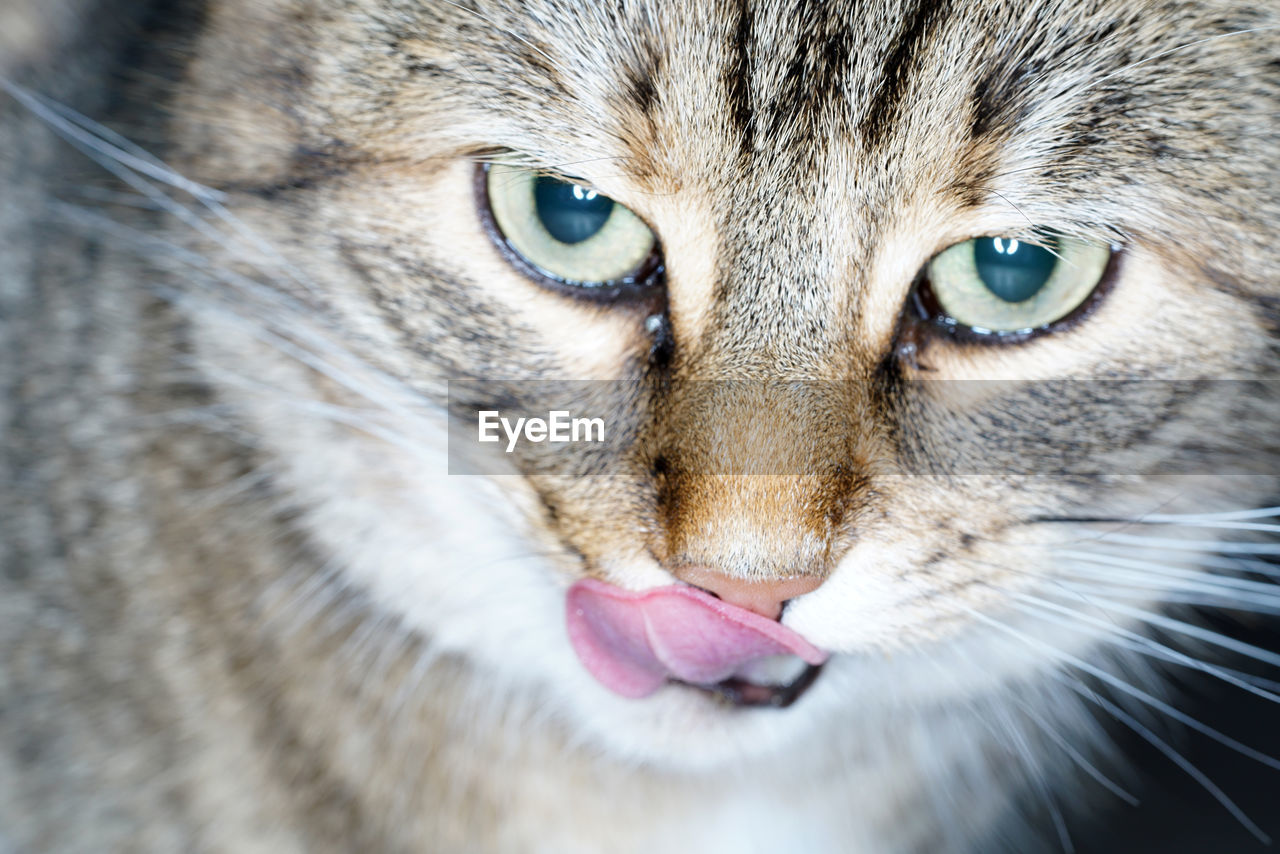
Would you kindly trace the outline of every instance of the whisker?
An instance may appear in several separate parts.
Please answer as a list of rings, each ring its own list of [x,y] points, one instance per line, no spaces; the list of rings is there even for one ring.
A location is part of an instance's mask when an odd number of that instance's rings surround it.
[[[1174,524],[1183,527],[1217,529],[1226,530],[1238,530],[1269,533],[1280,533],[1280,524],[1227,520],[1218,521],[1197,519],[1193,520],[1180,520],[1176,522],[1162,522],[1145,518],[1144,523],[1153,524]]]
[[[1280,555],[1280,543],[1262,543],[1215,540],[1186,540],[1174,538],[1152,537],[1114,533],[1102,535],[1100,541],[1147,547],[1155,549],[1190,551],[1201,550],[1227,554],[1272,555]]]
[[[1243,642],[1193,624],[1141,609],[1110,601],[1104,597],[1098,597],[1094,603],[1096,607],[1100,607],[1172,632],[1179,633],[1264,663],[1280,668],[1280,654],[1254,645]]]
[[[1218,579],[1233,579],[1245,582],[1237,575],[1206,574],[1201,568],[1220,568],[1224,570],[1238,570],[1257,571],[1261,568],[1273,571],[1275,567],[1249,558],[1235,557],[1228,558],[1195,552],[1182,556],[1166,556],[1162,553],[1158,561],[1131,556],[1138,549],[1125,549],[1124,553],[1094,549],[1083,551],[1079,549],[1063,549],[1056,553],[1073,560],[1145,571],[1169,571],[1177,574],[1195,576],[1209,575]],[[1280,586],[1262,581],[1247,581],[1261,592],[1280,593]]]
[[[248,318],[230,304],[203,302],[191,294],[160,286],[153,288],[156,293],[175,303],[188,306],[201,305],[211,311],[218,311],[224,319],[237,320],[251,334],[388,412],[412,419],[413,415],[401,404],[378,390],[378,385],[390,386],[401,396],[424,402],[422,397],[387,375],[350,356],[313,330],[310,320],[284,302],[288,298],[246,277],[214,267],[196,253],[114,221],[95,212],[59,202],[54,208],[70,220],[143,245],[164,250],[191,268],[232,286],[241,292],[268,302],[275,309],[284,309],[288,318],[287,327],[278,321],[272,324],[280,332],[323,350],[329,358],[340,358],[368,377],[358,379],[348,370],[340,368],[315,353],[266,328],[259,318]]]
[[[1057,670],[1050,669],[1047,674],[1086,699],[1098,705],[1165,755],[1204,788],[1247,829],[1260,840],[1269,844],[1270,838],[1209,777],[1146,726],[1111,702],[1083,684],[1079,679]],[[1096,668],[1061,650],[1040,641],[976,610],[964,608],[971,616],[994,629],[1018,638],[1020,642],[1031,645],[1068,664],[1077,667],[1145,703],[1166,712],[1173,711],[1175,720],[1194,721],[1194,729],[1207,735],[1218,732],[1194,720],[1101,669]],[[1218,733],[1223,739],[1232,740]]]
[[[1140,807],[1140,800],[1104,774],[1050,724],[1033,706],[1014,695],[1009,695],[1011,699],[1045,735],[1067,754],[1070,759],[1093,779],[1113,794],[1133,807]]]
[[[1255,581],[1231,575],[1225,575],[1169,565],[1165,563],[1121,557],[1117,555],[1071,550],[1064,550],[1058,555],[1072,560],[1071,569],[1088,569],[1098,573],[1097,566],[1113,567],[1148,577],[1156,576],[1175,579],[1183,579],[1189,582],[1215,585],[1221,589],[1234,589],[1257,594],[1265,598],[1280,596],[1280,585],[1265,581]]]
[[[1246,557],[1232,557],[1203,553],[1195,553],[1184,555],[1161,554],[1159,565],[1175,568],[1204,570],[1211,569],[1225,570],[1237,577],[1247,574],[1255,574],[1280,578],[1280,567],[1263,559]],[[1136,550],[1128,547],[1097,548],[1097,554],[1110,558],[1128,559]]]
[[[222,203],[226,195],[184,177],[157,158],[113,131],[64,105],[0,78],[0,86],[53,128],[62,137],[105,169],[146,197],[161,210],[171,213],[197,231],[243,260],[257,264],[239,252],[236,246],[194,213],[140,177],[146,176],[191,195],[206,209],[275,264],[277,270],[287,273],[294,282],[309,292],[316,293],[315,285],[280,252],[231,213]]]
[[[1169,523],[1183,524],[1188,522],[1205,521],[1233,521],[1250,520],[1260,518],[1280,518],[1280,505],[1244,511],[1230,511],[1218,513],[1196,514],[1151,514],[1132,520],[1138,522]]]
[[[1271,839],[1226,793],[1192,763],[1149,728],[1115,704],[1090,689],[1078,680],[1055,672],[1054,677],[1064,682],[1069,688],[1097,705],[1153,746],[1190,776],[1216,800],[1244,827],[1254,836],[1265,844],[1270,844]]]
[[[187,179],[131,144],[127,147],[140,153],[135,153],[106,141],[102,136],[123,139],[90,119],[61,106],[56,111],[51,105],[55,102],[5,78],[0,77],[0,87],[71,142],[79,143],[100,156],[116,161],[132,170],[182,190],[194,197],[216,199],[223,194]],[[74,123],[58,113],[60,109],[76,116]]]
[[[1027,775],[1039,796],[1046,806],[1063,850],[1068,854],[1074,854],[1075,849],[1067,829],[1065,821],[1044,775],[1043,769],[1035,762],[1033,752],[1016,721],[1002,709],[995,709],[994,714],[1002,720],[1000,729],[980,715],[978,719],[993,736],[997,744],[1002,743],[1010,744],[1026,769]]]
[[[419,651],[409,672],[404,679],[391,700],[387,716],[393,719],[398,718],[407,708],[409,699],[417,695],[420,687],[433,665],[437,663],[443,652],[433,645],[424,643]]]
[[[1227,747],[1273,769],[1280,770],[1280,760],[1246,745],[1184,713],[1165,702],[1117,677],[1113,674],[1064,651],[1004,624],[976,610],[965,607],[965,611],[975,619],[1013,636],[1023,642],[1041,650],[1062,662],[1088,673],[1101,681],[1176,720]]]
[[[1018,608],[1025,613],[1032,614],[1069,628],[1084,630],[1080,624],[1103,629],[1108,642],[1139,653],[1198,670],[1271,702],[1280,703],[1280,696],[1267,691],[1238,678],[1216,666],[1197,659],[1135,632],[1117,627],[1107,621],[1081,614],[1063,606],[1027,594],[1010,594],[1031,606]],[[1045,611],[1061,616],[1049,616]]]
[[[1134,584],[1129,582],[1107,582],[1104,594],[1114,599],[1126,599],[1148,604],[1155,598],[1163,604],[1182,605],[1219,611],[1235,611],[1243,613],[1280,616],[1280,604],[1274,605],[1256,602],[1247,598],[1214,593],[1204,594],[1169,592],[1164,586]],[[1098,578],[1092,577],[1094,585],[1088,588],[1071,585],[1079,589],[1097,593]]]
[[[300,567],[286,573],[264,591],[261,597],[273,613],[266,614],[258,623],[263,630],[275,628],[285,635],[293,634],[323,607],[324,601],[333,597],[331,588],[339,574],[336,561],[330,561],[304,574]],[[319,607],[313,607],[318,599],[322,601]]]
[[[210,366],[206,373],[217,378],[230,387],[235,387],[271,398],[273,402],[297,412],[319,417],[328,421],[354,428],[397,447],[415,456],[428,459],[427,450],[407,436],[351,409],[320,400],[282,397],[278,388],[265,383],[261,383],[227,370]]]

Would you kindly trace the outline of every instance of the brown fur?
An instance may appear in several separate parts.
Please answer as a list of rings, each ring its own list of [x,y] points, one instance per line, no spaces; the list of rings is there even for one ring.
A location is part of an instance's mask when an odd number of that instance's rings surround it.
[[[108,185],[14,100],[0,102],[6,475],[0,524],[0,850],[411,851],[703,850],[748,827],[759,845],[808,838],[814,850],[961,851],[1007,826],[1027,781],[1047,772],[1070,802],[1084,804],[1062,759],[1008,697],[1027,703],[1084,745],[1096,729],[1080,698],[1050,678],[1062,664],[977,622],[974,612],[1013,620],[1016,593],[1043,593],[1071,575],[1059,553],[1138,515],[1253,509],[1276,493],[1275,403],[1222,384],[1111,398],[1089,379],[1248,379],[1276,374],[1280,17],[1237,0],[1068,2],[478,2],[227,0],[160,6],[21,2],[0,13],[0,75],[132,130],[181,174],[227,193],[226,206],[287,265],[239,235],[222,245],[172,212],[102,208],[126,233],[48,205]],[[809,710],[730,710],[680,687],[625,708],[580,691],[561,632],[560,590],[587,574],[636,588],[669,582],[696,566],[748,580],[824,578],[824,587],[790,605],[786,618],[837,654]],[[474,160],[505,150],[584,180],[631,208],[659,234],[666,266],[665,290],[648,302],[606,306],[546,291],[508,265],[475,216]],[[951,339],[913,317],[910,297],[919,269],[940,250],[975,235],[1027,233],[1028,224],[1124,245],[1108,294],[1070,328],[1011,344]],[[445,476],[437,453],[450,381],[473,381],[536,409],[538,381],[568,379],[633,441],[548,471],[545,458],[518,457],[513,477]],[[486,602],[504,560],[528,567],[529,607],[473,614],[482,640],[465,640],[468,579]],[[549,664],[512,675],[483,645],[515,625]],[[469,518],[484,518],[521,545],[515,555],[447,545]],[[911,700],[934,672],[973,675],[955,694]],[[1017,718],[1035,758],[989,730]],[[1064,457],[1096,461],[1099,473],[1051,476]],[[139,233],[200,253],[197,266]],[[1034,381],[1031,387],[946,383],[928,380]],[[1162,461],[1208,460],[1160,478]],[[437,590],[424,575],[467,570]],[[1072,653],[1110,661],[1100,642]],[[1217,476],[1226,459],[1250,477]]]

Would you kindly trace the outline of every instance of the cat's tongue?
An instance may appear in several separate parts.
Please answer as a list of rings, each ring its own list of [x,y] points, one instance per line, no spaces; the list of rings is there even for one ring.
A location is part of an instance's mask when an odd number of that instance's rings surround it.
[[[669,678],[708,686],[732,677],[752,660],[790,653],[813,665],[822,663],[828,656],[793,631],[775,621],[727,603],[689,586],[670,586],[635,593],[591,578],[574,583],[567,595],[568,634],[576,652],[586,669],[605,687],[628,698],[649,696]]]

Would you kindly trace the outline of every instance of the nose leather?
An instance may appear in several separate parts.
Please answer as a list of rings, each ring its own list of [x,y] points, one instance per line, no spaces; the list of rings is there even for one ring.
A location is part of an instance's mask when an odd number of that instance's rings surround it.
[[[747,580],[727,575],[710,568],[699,566],[691,566],[676,570],[675,575],[683,581],[713,594],[725,602],[773,620],[779,619],[783,605],[786,601],[817,589],[823,582],[822,578],[810,575],[801,575],[769,580]]]

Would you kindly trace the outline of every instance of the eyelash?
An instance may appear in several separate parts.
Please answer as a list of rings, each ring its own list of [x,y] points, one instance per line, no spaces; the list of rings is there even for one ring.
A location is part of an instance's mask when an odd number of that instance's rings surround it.
[[[623,205],[596,193],[586,182],[550,175],[512,161],[477,158],[472,187],[482,229],[506,261],[518,272],[545,289],[579,300],[605,305],[643,304],[648,311],[666,302],[666,271],[660,238]],[[1019,344],[1047,333],[1070,329],[1091,313],[1111,289],[1121,249],[1045,232],[1046,246],[1035,240],[1022,250],[1017,239],[1002,243],[998,236],[974,238],[951,245],[923,265],[911,289],[902,317],[911,319],[918,332],[956,343],[988,346]],[[944,302],[934,290],[933,273],[942,276],[947,294]],[[1058,259],[1045,273],[1046,249]],[[1056,303],[1074,307],[1054,319]],[[642,234],[649,250],[631,239]],[[511,184],[494,184],[509,174]]]
[[[1025,331],[978,331],[957,322],[942,311],[928,278],[928,264],[923,265],[912,286],[906,311],[911,313],[910,320],[924,332],[936,338],[957,344],[988,347],[1018,345],[1045,335],[1067,331],[1077,326],[1096,311],[1113,289],[1124,261],[1125,246],[1110,244],[1111,254],[1103,273],[1090,295],[1076,308],[1060,319],[1041,327]]]
[[[533,264],[516,249],[498,224],[491,205],[488,181],[493,162],[489,160],[477,160],[473,182],[473,192],[482,227],[489,239],[513,268],[543,288],[575,299],[599,304],[614,305],[638,303],[648,305],[658,300],[665,302],[666,270],[661,242],[655,238],[653,249],[634,272],[624,277],[591,287],[552,275]]]

